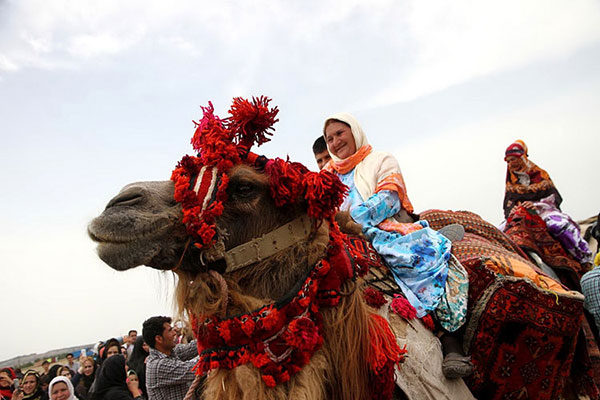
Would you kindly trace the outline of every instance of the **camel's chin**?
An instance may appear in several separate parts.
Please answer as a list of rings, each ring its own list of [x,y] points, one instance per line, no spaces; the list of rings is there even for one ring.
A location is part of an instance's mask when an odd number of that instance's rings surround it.
[[[98,256],[108,265],[112,268],[118,271],[125,271],[139,266],[146,265],[158,269],[171,269],[167,266],[162,266],[161,263],[153,263],[153,259],[157,257],[161,252],[160,246],[156,245],[143,247],[135,243],[122,243],[102,242],[97,245]]]

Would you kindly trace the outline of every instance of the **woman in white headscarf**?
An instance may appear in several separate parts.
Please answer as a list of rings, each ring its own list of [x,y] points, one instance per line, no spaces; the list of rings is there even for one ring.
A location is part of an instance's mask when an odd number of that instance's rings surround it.
[[[446,332],[454,332],[463,325],[466,318],[468,287],[468,275],[456,260],[449,266],[451,243],[449,239],[460,240],[465,231],[460,225],[441,233],[431,229],[426,221],[413,222],[413,207],[407,195],[405,183],[397,160],[391,154],[373,150],[357,120],[348,113],[336,113],[325,121],[323,132],[332,159],[325,168],[335,172],[350,190],[340,210],[348,211],[354,221],[362,225],[364,234],[376,250],[388,263],[395,279],[409,302],[415,308],[419,319],[431,312]],[[466,359],[458,362],[461,371],[453,371],[449,375],[461,376],[470,373],[470,365]]]
[[[74,388],[72,384],[68,378],[64,376],[58,376],[53,378],[49,385],[48,393],[50,397],[50,400],[77,400],[74,394]]]

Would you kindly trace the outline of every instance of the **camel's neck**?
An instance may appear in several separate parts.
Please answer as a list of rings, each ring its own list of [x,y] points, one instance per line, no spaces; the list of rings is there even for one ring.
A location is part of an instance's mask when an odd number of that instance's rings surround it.
[[[324,257],[329,237],[329,225],[323,222],[308,239],[301,240],[265,260],[236,271],[229,276],[235,281],[243,294],[264,299],[277,300],[288,294],[290,290],[305,278],[308,273],[317,262]]]
[[[235,281],[243,294],[249,296],[270,301],[276,301],[288,294],[291,289],[300,281],[304,279],[312,266],[308,264],[308,256],[307,251],[308,245],[306,241],[295,245],[283,252],[246,268],[241,269],[230,275],[231,279]]]

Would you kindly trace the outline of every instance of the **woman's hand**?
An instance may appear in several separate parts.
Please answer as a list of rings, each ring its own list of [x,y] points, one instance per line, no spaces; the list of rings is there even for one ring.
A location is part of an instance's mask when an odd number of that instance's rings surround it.
[[[351,216],[349,212],[345,211],[340,211],[335,214],[335,219],[339,226],[342,233],[349,234],[361,237],[364,237],[362,230],[362,226],[354,221]]]
[[[534,203],[530,201],[523,201],[525,202],[521,202],[520,205],[527,209],[531,210],[535,210],[536,209]]]
[[[128,378],[127,378],[126,382],[129,390],[133,397],[136,398],[142,395],[142,391],[139,388],[139,381],[137,380],[132,380]]]
[[[22,390],[18,389],[17,389],[13,392],[12,399],[13,400],[22,400],[24,397],[24,393]]]

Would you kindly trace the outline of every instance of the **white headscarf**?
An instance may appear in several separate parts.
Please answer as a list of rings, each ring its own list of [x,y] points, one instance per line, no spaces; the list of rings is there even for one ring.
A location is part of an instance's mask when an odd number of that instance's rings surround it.
[[[371,150],[366,157],[355,166],[354,171],[354,183],[364,202],[372,195],[379,190],[378,185],[384,181],[389,177],[392,177],[403,208],[409,212],[413,212],[413,207],[408,198],[405,185],[399,165],[395,157],[389,153]],[[345,123],[350,126],[355,143],[357,152],[362,146],[369,146],[367,138],[358,121],[351,114],[345,113],[336,113],[326,119],[325,124],[330,120],[337,120]],[[342,161],[343,160],[330,153],[333,163]],[[325,133],[325,126],[322,131]]]
[[[50,382],[48,392],[49,397],[51,398],[52,389],[55,384],[59,382],[64,382],[67,386],[68,389],[70,393],[68,400],[77,400],[74,393],[74,388],[70,380],[64,376],[57,376]]]
[[[358,122],[355,117],[348,113],[341,112],[332,115],[326,119],[325,125],[330,120],[337,120],[345,123],[350,126],[351,130],[355,143],[357,151],[361,147],[369,144],[366,136],[362,128]],[[334,162],[338,162],[342,160],[330,152],[330,156]],[[325,126],[322,131],[325,133]]]

